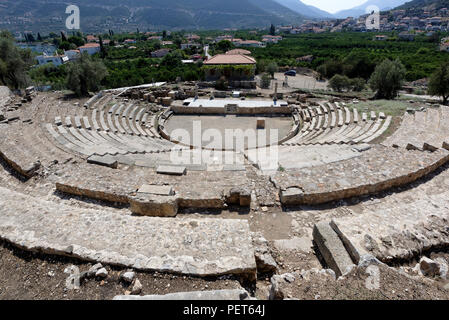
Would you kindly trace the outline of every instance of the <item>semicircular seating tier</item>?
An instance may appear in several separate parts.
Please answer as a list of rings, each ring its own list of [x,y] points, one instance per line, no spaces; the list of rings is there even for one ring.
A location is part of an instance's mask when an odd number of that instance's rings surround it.
[[[385,145],[409,149],[412,150],[427,150],[434,151],[440,148],[449,149],[449,107],[442,105],[437,108],[428,107],[423,111],[406,112],[403,117],[402,122],[398,130],[394,132],[391,136],[386,139],[383,143]]]
[[[283,143],[283,145],[314,145],[337,144],[347,144],[368,143],[373,141],[382,136],[388,129],[392,120],[392,116],[387,116],[381,111],[378,115],[374,112],[359,114],[357,109],[350,110],[344,103],[338,103],[322,102],[318,107],[312,106],[297,109],[294,113],[294,118],[296,123],[301,123],[297,134],[291,139]]]
[[[45,129],[54,141],[62,147],[85,157],[110,155],[115,156],[123,156],[131,154],[164,153],[171,150],[176,144],[161,138],[156,127],[158,113],[153,113],[146,107],[130,103],[113,101],[106,97],[99,100],[93,107],[82,114],[72,115],[62,115],[56,116],[53,123],[45,123]]]

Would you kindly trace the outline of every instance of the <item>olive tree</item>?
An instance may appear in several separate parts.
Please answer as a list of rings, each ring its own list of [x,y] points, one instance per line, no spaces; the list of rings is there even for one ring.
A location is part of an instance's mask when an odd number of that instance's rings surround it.
[[[26,50],[18,48],[14,44],[12,35],[8,32],[2,31],[0,34],[0,84],[5,85],[13,89],[18,89],[27,86],[30,82],[28,71],[35,61],[30,50]]]
[[[99,59],[93,58],[86,53],[84,53],[77,61],[70,63],[67,67],[67,77],[66,84],[69,89],[75,92],[76,95],[81,96],[87,96],[89,93],[89,91],[96,91],[99,89],[101,82],[107,75],[107,69],[103,62]]]
[[[447,104],[449,97],[449,63],[445,62],[439,66],[430,78],[429,82],[428,93],[431,95],[440,96],[443,100],[443,104]]]
[[[396,97],[399,90],[402,87],[406,71],[399,59],[393,61],[386,59],[378,65],[376,67],[368,82],[371,89],[376,92],[376,99],[393,99]]]

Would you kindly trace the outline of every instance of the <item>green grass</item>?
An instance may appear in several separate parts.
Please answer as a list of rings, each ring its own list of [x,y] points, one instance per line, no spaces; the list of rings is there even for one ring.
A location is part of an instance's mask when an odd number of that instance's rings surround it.
[[[379,112],[383,112],[387,115],[394,116],[402,116],[406,111],[406,109],[410,107],[409,103],[403,100],[376,100],[372,101],[366,101],[360,102],[356,104],[351,103],[346,106],[351,110],[355,108],[361,113],[365,112],[366,113],[373,111]]]

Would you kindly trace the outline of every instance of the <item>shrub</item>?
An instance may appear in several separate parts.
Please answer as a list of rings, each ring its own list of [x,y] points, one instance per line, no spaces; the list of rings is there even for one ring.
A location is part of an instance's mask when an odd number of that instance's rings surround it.
[[[329,87],[333,90],[338,92],[342,92],[345,88],[347,91],[350,87],[350,80],[348,77],[340,75],[341,74],[337,74],[333,76],[329,81],[328,87]]]

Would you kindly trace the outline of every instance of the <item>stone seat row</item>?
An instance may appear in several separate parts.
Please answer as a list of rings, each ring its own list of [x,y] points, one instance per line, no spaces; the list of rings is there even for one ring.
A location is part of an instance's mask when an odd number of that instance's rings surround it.
[[[58,143],[71,151],[88,157],[94,155],[121,155],[143,153],[155,153],[168,151],[176,145],[168,141],[157,139],[149,139],[144,137],[127,135],[99,130],[90,130],[85,127],[78,128],[62,126],[54,126],[51,124],[45,124],[45,128],[52,138]]]
[[[391,116],[386,116],[382,112],[378,114],[371,112],[370,114],[364,113],[360,116],[357,109],[350,110],[348,107],[337,107],[330,103],[325,104],[323,103],[318,107],[309,107],[298,112],[302,122],[302,127],[294,138],[287,141],[284,145],[338,144],[347,143],[345,144],[368,143],[378,138],[388,130],[392,120]]]
[[[293,204],[319,204],[357,196],[372,194],[408,184],[421,178],[437,169],[449,161],[449,151],[441,149],[434,152],[425,152],[413,150],[405,151],[380,145],[375,145],[369,150],[363,153],[358,157],[308,168],[295,169],[277,173],[272,177],[272,181],[280,191],[281,202],[286,205]]]
[[[387,146],[392,146],[398,148],[405,148],[409,150],[423,150],[434,151],[441,148],[449,150],[449,107],[445,106],[441,106],[438,108],[429,108],[425,111],[407,112],[404,114],[402,122],[399,128],[395,133],[385,140],[383,144]]]
[[[55,117],[55,125],[59,126],[64,125],[68,127],[85,128],[89,130],[93,129],[97,131],[103,130],[103,131],[116,133],[154,138],[155,137],[160,138],[152,124],[154,116],[148,113],[145,108],[133,105],[115,104],[109,107],[104,105],[103,108],[96,108],[92,110],[90,116],[67,116],[63,119],[61,116]]]

